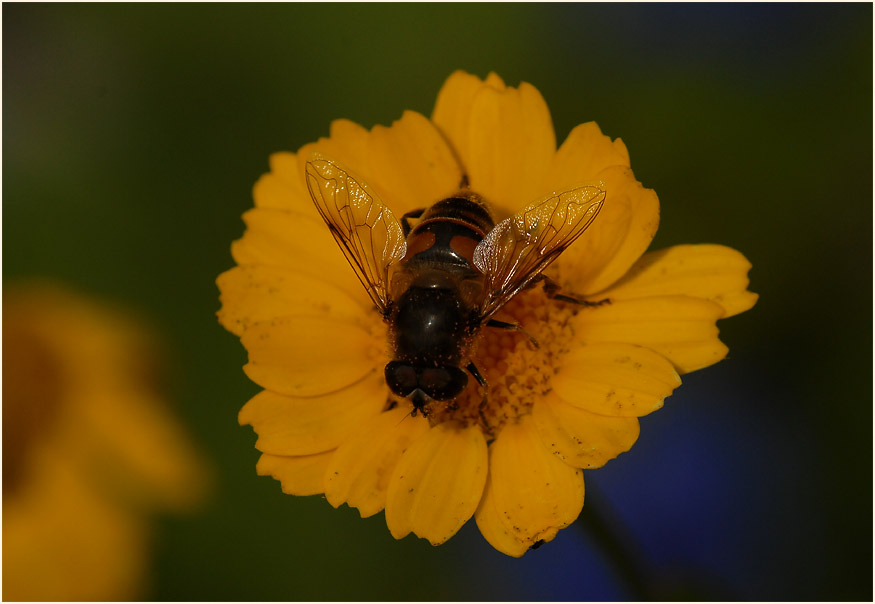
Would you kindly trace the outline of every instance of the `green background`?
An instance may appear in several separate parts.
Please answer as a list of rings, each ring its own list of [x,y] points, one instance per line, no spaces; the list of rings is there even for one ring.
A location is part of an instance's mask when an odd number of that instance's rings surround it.
[[[216,275],[232,266],[229,244],[243,233],[242,213],[251,206],[251,188],[275,150],[292,150],[327,133],[331,119],[345,117],[365,125],[388,124],[408,108],[429,114],[442,81],[458,67],[483,77],[494,69],[512,86],[526,80],[541,90],[551,109],[559,141],[578,123],[595,119],[606,134],[626,141],[637,178],[660,195],[662,223],[652,249],[680,243],[715,242],[738,248],[752,261],[751,288],[762,296],[754,310],[719,324],[731,356],[720,365],[690,376],[662,410],[642,420],[642,436],[632,451],[587,476],[588,498],[599,498],[658,586],[673,598],[870,600],[872,596],[872,5],[284,4],[3,4],[3,282],[37,274],[56,277],[85,292],[120,302],[149,315],[172,350],[172,391],[180,415],[217,467],[213,500],[196,517],[160,519],[156,531],[149,599],[190,600],[606,600],[638,597],[583,526],[566,529],[555,541],[517,561],[491,550],[471,523],[439,549],[411,536],[398,543],[388,534],[382,514],[362,521],[351,508],[334,509],[319,497],[282,496],[278,482],[255,476],[254,434],[235,422],[239,407],[258,390],[241,371],[246,352],[216,321]]]

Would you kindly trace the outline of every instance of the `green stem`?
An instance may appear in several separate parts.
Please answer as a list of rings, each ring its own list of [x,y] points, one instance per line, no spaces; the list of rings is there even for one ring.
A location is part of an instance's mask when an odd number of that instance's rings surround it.
[[[583,511],[577,523],[595,542],[621,576],[625,584],[630,591],[631,600],[645,601],[657,599],[652,579],[643,562],[641,553],[630,545],[633,541],[617,515],[612,512],[608,503],[591,485],[587,484],[586,500]]]

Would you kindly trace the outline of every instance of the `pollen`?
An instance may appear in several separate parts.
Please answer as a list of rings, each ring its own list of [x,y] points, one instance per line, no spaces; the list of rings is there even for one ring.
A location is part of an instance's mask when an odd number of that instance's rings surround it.
[[[449,403],[429,409],[429,419],[434,424],[452,420],[468,425],[475,423],[490,437],[495,437],[505,424],[512,423],[530,412],[535,401],[550,391],[552,377],[557,371],[559,359],[569,351],[574,334],[570,320],[580,309],[579,305],[554,299],[548,296],[541,286],[521,292],[496,315],[496,320],[519,325],[521,330],[483,326],[473,347],[471,358],[487,384],[486,390],[472,378],[464,393]]]

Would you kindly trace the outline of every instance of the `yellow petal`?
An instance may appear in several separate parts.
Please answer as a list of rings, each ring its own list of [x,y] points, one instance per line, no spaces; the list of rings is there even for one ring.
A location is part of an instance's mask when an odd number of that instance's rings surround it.
[[[149,555],[150,519],[138,507],[123,505],[96,486],[94,467],[85,469],[50,441],[30,452],[28,478],[12,492],[4,492],[2,517],[3,569],[3,601],[59,602],[64,601],[133,601],[142,598]]]
[[[221,292],[220,299],[222,307],[217,316],[224,327],[237,335],[253,324],[292,314],[317,314],[349,322],[366,323],[373,320],[374,315],[370,304],[363,306],[361,297],[349,295],[342,289],[319,278],[298,271],[261,265],[247,265],[233,268],[219,276],[217,284]]]
[[[370,170],[371,157],[369,140],[370,132],[359,124],[345,119],[338,119],[331,123],[329,137],[321,137],[314,143],[309,143],[300,148],[292,157],[271,156],[271,166],[282,179],[303,182],[306,189],[305,165],[315,151],[337,161],[357,175],[364,178],[366,183],[373,186],[371,179],[373,175]],[[289,160],[294,159],[294,164]]]
[[[503,80],[498,74],[494,72],[490,72],[484,81],[485,85],[490,87],[496,90],[501,92],[505,91],[508,87]]]
[[[383,201],[389,203],[398,216],[415,209],[427,207],[457,191],[462,179],[461,167],[445,140],[432,122],[420,114],[412,111],[405,111],[401,119],[393,123],[391,128],[377,126],[372,130],[370,141],[371,165],[374,175],[375,185],[392,194]]]
[[[352,160],[366,160],[369,152],[368,143],[369,133],[367,129],[360,125],[348,119],[336,119],[331,122],[329,139],[337,148],[342,155]]]
[[[404,405],[380,414],[361,423],[358,432],[340,445],[330,463],[326,474],[325,495],[331,506],[338,507],[344,503],[358,509],[362,517],[368,517],[379,512],[385,507],[389,480],[401,456],[411,445],[428,431],[428,421],[421,416],[411,417],[409,405]]]
[[[293,315],[253,325],[243,333],[240,340],[249,353],[249,363],[243,368],[251,380],[265,388],[281,394],[300,397],[323,395],[350,386],[381,367],[374,359],[378,358],[375,338],[357,325],[319,315]]]
[[[428,206],[458,190],[462,175],[461,169],[448,144],[433,123],[419,113],[407,111],[390,127],[376,126],[362,139],[360,131],[355,130],[353,152],[334,136],[343,137],[348,127],[333,129],[332,138],[304,146],[297,155],[300,171],[313,152],[319,152],[337,161],[370,186],[398,217],[409,211]]]
[[[43,441],[68,462],[89,471],[103,489],[134,505],[141,513],[152,507],[189,508],[202,500],[210,481],[210,468],[167,403],[157,392],[163,373],[164,350],[143,323],[117,308],[89,299],[49,281],[12,284],[4,291],[3,304],[4,325],[3,344],[7,352],[3,385],[3,424],[7,461],[15,459],[4,475],[9,485],[30,480],[33,473],[27,470],[32,447]]]
[[[475,521],[482,535],[495,549],[509,556],[519,557],[528,551],[532,543],[518,539],[513,531],[504,524],[501,513],[496,504],[491,481],[487,479],[483,497],[475,513]]]
[[[284,151],[271,154],[269,160],[271,173],[279,179],[283,181],[295,190],[300,192],[309,199],[309,194],[306,185],[305,177],[303,172],[299,172],[299,161],[296,153]],[[361,126],[357,127],[363,130]]]
[[[513,538],[529,547],[540,541],[551,541],[559,530],[571,524],[579,515],[584,502],[584,485],[582,472],[564,462],[546,448],[541,441],[531,415],[526,415],[516,424],[506,425],[490,446],[489,488],[494,499],[494,511],[483,505],[477,514],[497,515],[503,527]],[[489,539],[499,537],[493,545],[500,549],[500,545],[508,543],[508,539],[500,536],[494,525],[496,519],[487,517],[478,521],[478,526],[483,523],[488,531],[483,535]]]
[[[432,115],[432,120],[445,135],[453,147],[458,147],[458,142],[464,139],[468,127],[469,113],[474,97],[479,89],[485,84],[478,76],[459,70],[449,76],[439,92]]]
[[[681,382],[672,364],[664,357],[647,348],[630,344],[608,343],[597,343],[579,347],[563,357],[558,373],[552,377],[552,386],[557,395],[573,406],[601,415],[639,417],[660,408],[664,400]]]
[[[472,81],[464,75],[453,75],[439,95],[433,119],[454,145],[468,176],[471,188],[481,194],[490,202],[509,211],[517,210],[551,192],[543,189],[544,179],[556,149],[555,135],[548,107],[538,90],[524,81],[518,88],[505,87],[496,76],[474,89]]]
[[[262,175],[253,187],[253,195],[255,206],[259,208],[298,212],[308,214],[314,211],[314,204],[304,182],[303,177],[295,179],[283,179],[274,172]],[[290,156],[294,161],[294,154],[277,154],[271,157],[271,163],[285,164]]]
[[[573,319],[578,341],[587,344],[605,342],[637,344],[651,349],[668,358],[681,374],[712,365],[725,357],[728,349],[718,338],[716,322],[723,314],[723,309],[715,303],[700,299],[681,296],[663,296],[651,298],[618,301],[583,310]]]
[[[598,468],[632,447],[639,435],[639,423],[635,417],[611,417],[598,415],[565,403],[556,395],[552,393],[534,403],[532,416],[543,444],[560,459],[571,466],[581,468]]]
[[[329,136],[320,138],[314,143],[308,143],[291,156],[271,156],[271,167],[284,180],[301,182],[306,189],[305,165],[313,152],[319,152],[339,162],[360,176],[369,177],[370,156],[369,143],[370,133],[362,126],[346,119],[338,119],[331,123]],[[374,185],[369,179],[367,184]]]
[[[374,375],[347,388],[321,396],[305,398],[288,397],[265,390],[253,397],[241,410],[237,418],[242,425],[250,424],[258,435],[256,446],[260,451],[276,455],[308,455],[334,449],[352,434],[359,430],[363,422],[379,414],[385,404],[386,388],[382,376]]]
[[[628,151],[620,139],[613,141],[603,134],[595,122],[588,122],[577,126],[572,130],[555,155],[546,178],[545,189],[566,190],[584,182],[594,180],[605,169],[614,166],[622,166],[628,168],[630,165]]]
[[[256,465],[257,474],[261,476],[270,476],[281,482],[283,493],[291,495],[304,496],[322,493],[324,489],[324,480],[327,467],[334,451],[329,451],[314,455],[298,456],[278,456],[267,454],[262,454]]]
[[[245,212],[244,217],[248,227],[243,237],[232,244],[232,255],[238,265],[262,265],[300,272],[335,285],[363,304],[370,305],[368,296],[325,224],[317,215],[313,215],[259,208]]]
[[[66,447],[65,455],[79,460],[83,467],[100,468],[106,478],[128,495],[149,503],[180,509],[190,508],[203,500],[212,477],[209,467],[163,400],[144,390],[126,390],[112,387],[112,382],[120,377],[103,372],[104,387],[68,393],[67,405],[75,409],[76,417],[64,419],[75,423],[76,428],[67,432],[64,442]]]
[[[389,484],[386,508],[386,522],[392,534],[397,540],[412,532],[435,545],[441,544],[453,536],[474,513],[481,498],[487,474],[487,448],[484,436],[479,427],[474,425],[463,428],[453,422],[445,422],[432,428],[405,452],[395,469]]]
[[[627,167],[611,166],[597,174],[596,178],[604,183],[606,195],[601,211],[585,233],[567,249],[556,263],[560,282],[568,291],[580,294],[591,294],[601,291],[624,275],[650,244],[657,230],[659,222],[659,203],[655,192],[642,186]]]
[[[747,274],[751,267],[750,262],[738,251],[722,245],[703,244],[699,245],[681,245],[645,254],[620,281],[604,292],[605,297],[618,300],[669,295],[683,295],[711,300],[724,308],[724,317],[731,316],[752,308],[757,299],[757,295],[746,290],[749,282]]]

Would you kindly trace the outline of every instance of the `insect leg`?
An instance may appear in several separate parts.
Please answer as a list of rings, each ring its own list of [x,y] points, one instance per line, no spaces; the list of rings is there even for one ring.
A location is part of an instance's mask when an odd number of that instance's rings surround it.
[[[607,298],[597,301],[593,301],[585,300],[574,295],[568,295],[559,293],[561,286],[557,283],[545,275],[540,274],[531,282],[530,286],[540,281],[544,281],[544,292],[549,298],[565,302],[586,306],[593,307],[611,303],[611,299]]]
[[[488,387],[486,381],[472,361],[468,364],[466,368],[484,390],[484,397],[478,407],[478,412],[482,422],[487,429],[492,430],[485,416],[484,411],[486,405],[488,401]]]
[[[535,349],[539,348],[539,345],[536,339],[527,332],[519,325],[514,323],[510,323],[493,319],[489,319],[486,323],[486,326],[491,327],[510,330],[519,332],[526,336]]]
[[[420,208],[406,213],[402,216],[400,220],[402,227],[404,237],[406,238],[409,234],[412,229],[409,223],[409,219],[417,219],[423,214],[425,210],[424,208]]]
[[[479,385],[485,389],[487,388],[487,382],[480,373],[473,361],[466,366],[467,371],[468,370],[478,383]]]

